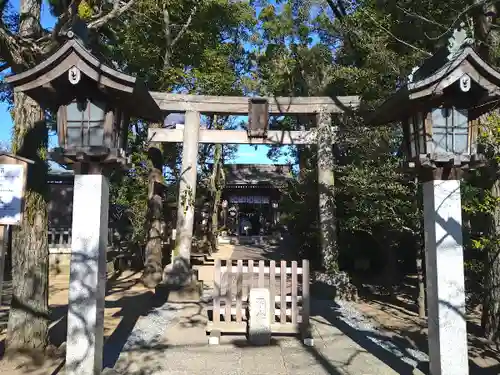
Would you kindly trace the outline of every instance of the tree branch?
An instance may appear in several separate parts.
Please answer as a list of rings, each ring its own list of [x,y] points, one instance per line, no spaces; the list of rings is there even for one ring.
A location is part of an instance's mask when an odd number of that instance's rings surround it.
[[[170,62],[172,51],[174,47],[180,39],[185,33],[189,27],[192,21],[193,17],[197,10],[196,4],[192,9],[190,15],[177,34],[173,40],[170,19],[170,14],[168,8],[168,2],[165,2],[163,9],[163,13],[164,31],[166,42],[165,40],[164,70],[170,66]]]
[[[173,40],[170,47],[173,48],[175,45],[184,34],[186,32],[192,21],[192,19],[197,10],[197,6],[195,5],[191,11],[191,12],[187,20],[181,29]]]
[[[339,7],[339,3],[338,2],[336,3],[332,0],[326,0],[327,3],[330,8],[334,14],[336,18],[340,21],[342,21],[342,19],[345,15],[346,14],[341,11],[345,8],[342,7]]]
[[[438,22],[425,17],[419,14],[412,12],[409,11],[399,5],[396,4],[396,7],[404,13],[410,17],[414,18],[419,19],[430,24],[435,25],[441,28],[441,29],[445,29],[447,28],[445,25]]]
[[[123,2],[120,0],[114,0],[113,4],[113,8],[110,12],[103,16],[91,22],[87,25],[88,29],[96,30],[102,27],[112,20],[117,18],[134,5],[136,0],[130,0],[127,2]]]
[[[172,46],[171,28],[170,21],[170,14],[168,8],[168,4],[169,3],[165,2],[163,10],[163,18],[164,26],[165,42],[164,65],[164,69],[168,69],[170,65],[170,61]]]
[[[363,13],[374,22],[377,26],[378,27],[385,32],[390,36],[400,43],[405,45],[410,48],[427,56],[428,57],[432,56],[432,54],[407,42],[399,38],[395,35],[389,30],[382,25],[370,14],[366,11],[362,10]]]
[[[455,19],[449,26],[442,34],[434,38],[426,36],[431,40],[439,40],[449,32],[451,31],[464,15],[465,15],[471,10],[477,7],[485,5],[488,1],[489,0],[475,0],[472,4],[468,6],[461,12],[455,17]]]
[[[21,49],[19,44],[15,36],[10,33],[1,23],[0,25],[0,58],[6,62],[10,66],[14,65],[18,65],[22,64],[23,60],[21,53]]]
[[[51,34],[51,38],[54,42],[55,41],[59,35],[60,32],[67,23],[71,19],[75,12],[74,11],[79,5],[81,1],[82,0],[72,0],[71,2],[64,12],[59,16],[55,26]]]

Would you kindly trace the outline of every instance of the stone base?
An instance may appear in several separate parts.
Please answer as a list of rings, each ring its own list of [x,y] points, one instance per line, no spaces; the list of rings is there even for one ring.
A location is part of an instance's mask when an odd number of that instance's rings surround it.
[[[311,286],[311,290],[313,294],[319,294],[323,296],[327,295],[335,300],[348,301],[352,301],[357,302],[358,298],[358,292],[356,286],[351,283],[349,276],[346,272],[340,271],[332,275],[324,273],[317,272],[313,278],[314,282]]]
[[[179,272],[171,270],[171,268],[167,269],[168,265],[164,270],[163,281],[155,288],[155,294],[169,302],[199,302],[203,292],[203,282],[198,280],[197,270],[190,270],[188,274],[179,274]]]
[[[193,280],[197,280],[197,271],[192,269],[190,264],[183,259],[177,258],[173,260],[173,262],[164,267],[162,279],[162,284],[168,285],[174,287],[180,287],[188,285],[191,285]]]
[[[256,346],[267,346],[271,344],[271,334],[270,329],[269,331],[249,332],[248,336],[248,340],[251,345]]]
[[[219,331],[211,331],[210,334],[208,343],[210,344],[208,345],[219,345],[220,343],[221,332]]]
[[[304,338],[303,341],[304,345],[308,347],[313,347],[314,345],[314,339],[312,338]]]
[[[178,288],[173,288],[167,285],[163,284],[157,285],[155,293],[159,293],[166,296],[166,300],[169,302],[199,302],[202,296],[203,284],[202,282],[193,282],[192,285],[185,286]]]
[[[114,369],[110,368],[106,368],[102,371],[101,375],[122,375],[122,374]]]
[[[231,242],[231,238],[227,236],[219,236],[217,241],[219,245],[220,244],[230,244]]]

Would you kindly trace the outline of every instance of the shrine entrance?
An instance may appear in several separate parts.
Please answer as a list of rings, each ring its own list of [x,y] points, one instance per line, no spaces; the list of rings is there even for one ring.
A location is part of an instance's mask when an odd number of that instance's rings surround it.
[[[263,97],[255,98],[152,93],[164,113],[185,113],[185,122],[182,127],[170,128],[150,128],[147,133],[151,143],[182,143],[182,166],[180,174],[175,248],[173,253],[171,269],[173,276],[190,270],[191,250],[193,235],[198,160],[198,147],[200,143],[225,144],[280,145],[317,145],[319,210],[322,259],[328,259],[336,253],[336,229],[334,211],[333,144],[335,143],[336,127],[332,126],[332,114],[340,114],[353,111],[359,106],[359,96],[334,97]],[[248,130],[209,130],[200,128],[202,114],[209,114],[248,116]],[[298,131],[269,129],[269,116],[300,116],[307,119],[313,115],[316,119],[316,128]]]
[[[246,235],[245,231],[241,230],[240,224],[247,219],[251,224],[250,236],[269,236],[276,232],[279,221],[279,209],[281,201],[281,190],[291,178],[291,169],[289,165],[230,164],[225,166],[225,183],[221,201],[226,203],[221,205],[219,225],[219,230],[226,232],[230,236]],[[230,207],[239,213],[227,220]]]
[[[240,235],[247,235],[253,236],[260,235],[264,235],[271,234],[264,228],[268,227],[269,223],[266,217],[264,207],[257,207],[253,205],[249,204],[241,204],[239,211],[239,219],[240,223],[246,221],[250,223],[250,228],[248,232],[243,231],[243,233],[240,228]]]

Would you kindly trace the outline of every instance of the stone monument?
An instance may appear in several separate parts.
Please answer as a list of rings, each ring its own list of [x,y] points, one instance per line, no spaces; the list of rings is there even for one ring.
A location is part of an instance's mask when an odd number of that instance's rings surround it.
[[[250,290],[249,301],[249,310],[248,333],[250,343],[254,345],[269,345],[271,337],[271,324],[270,291],[266,288],[253,288]]]

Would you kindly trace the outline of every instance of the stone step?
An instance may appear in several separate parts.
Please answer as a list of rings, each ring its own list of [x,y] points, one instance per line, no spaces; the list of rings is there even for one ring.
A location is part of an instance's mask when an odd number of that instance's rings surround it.
[[[215,259],[213,255],[205,254],[204,261],[204,265],[214,265],[215,263]]]

